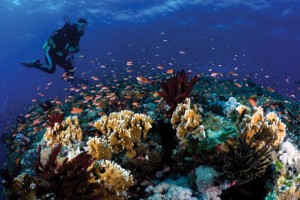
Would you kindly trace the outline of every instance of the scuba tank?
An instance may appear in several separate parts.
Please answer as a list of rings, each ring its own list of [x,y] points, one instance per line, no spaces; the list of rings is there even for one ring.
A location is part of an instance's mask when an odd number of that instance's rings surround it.
[[[71,26],[71,22],[68,16],[64,16],[65,23],[63,27],[59,29],[52,33],[52,34],[44,44],[42,48],[45,51],[47,51],[49,47],[52,47],[54,50],[56,47],[55,41],[57,37],[61,37],[59,35],[61,34],[61,30],[66,29],[67,29]]]

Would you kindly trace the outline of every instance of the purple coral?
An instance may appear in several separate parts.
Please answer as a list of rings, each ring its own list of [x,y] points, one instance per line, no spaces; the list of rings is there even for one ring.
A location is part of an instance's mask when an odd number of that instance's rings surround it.
[[[161,89],[163,90],[162,92],[158,92],[159,95],[163,97],[163,98],[170,107],[166,114],[169,118],[170,117],[175,109],[178,103],[182,103],[183,102],[185,98],[189,97],[191,94],[192,89],[194,85],[198,80],[198,77],[195,75],[189,83],[188,78],[189,74],[187,73],[182,69],[181,71],[176,73],[176,75],[161,83]]]

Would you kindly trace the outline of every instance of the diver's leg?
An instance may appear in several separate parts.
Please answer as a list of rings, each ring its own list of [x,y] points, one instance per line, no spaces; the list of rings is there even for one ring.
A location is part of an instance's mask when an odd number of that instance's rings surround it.
[[[43,71],[47,73],[51,73],[51,74],[55,72],[56,70],[56,65],[54,60],[55,58],[55,54],[54,50],[50,47],[49,46],[46,50],[45,55],[45,59],[46,63],[45,64],[41,64],[34,67],[36,68]]]
[[[56,66],[52,59],[55,55],[54,56],[54,52],[49,46],[47,50],[46,48],[46,53],[45,58],[46,62],[45,64],[41,64],[39,58],[38,60],[23,62],[20,63],[26,67],[32,68],[36,68],[43,71],[47,73],[54,73],[56,70]]]

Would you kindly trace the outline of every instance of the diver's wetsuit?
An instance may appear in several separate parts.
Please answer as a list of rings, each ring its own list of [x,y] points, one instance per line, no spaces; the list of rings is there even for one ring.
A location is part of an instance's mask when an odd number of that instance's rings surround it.
[[[70,24],[66,24],[60,29],[59,29],[52,34],[46,43],[43,48],[44,48],[46,54],[45,56],[45,60],[47,65],[51,66],[51,68],[46,68],[41,65],[35,67],[45,72],[50,73],[54,73],[56,70],[56,65],[58,65],[64,68],[67,73],[67,76],[72,75],[73,75],[73,71],[74,67],[72,62],[73,58],[73,57],[72,53],[75,53],[79,51],[79,45],[80,37],[84,34],[82,31],[78,31],[75,24],[71,25]],[[69,53],[69,47],[74,47],[74,51]],[[59,52],[61,52],[60,56]]]

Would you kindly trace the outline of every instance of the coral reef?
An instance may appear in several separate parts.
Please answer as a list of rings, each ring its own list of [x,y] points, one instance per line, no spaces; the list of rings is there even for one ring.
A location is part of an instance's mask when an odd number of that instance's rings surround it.
[[[232,97],[230,97],[227,102],[224,103],[223,108],[223,114],[228,117],[230,117],[230,116],[234,111],[235,113],[236,108],[241,104],[238,102],[237,102],[236,98]]]
[[[173,113],[171,120],[174,129],[176,129],[176,134],[178,138],[182,140],[182,139],[187,137],[187,135],[191,135],[194,138],[196,138],[200,140],[204,138],[205,138],[205,134],[204,127],[200,125],[202,123],[202,119],[200,114],[198,114],[197,106],[195,104],[193,109],[191,109],[190,100],[191,99],[187,98],[187,103],[185,104],[180,103],[176,108],[176,109]]]
[[[37,150],[35,149],[29,149],[24,155],[21,160],[21,164],[22,168],[30,170],[34,170],[35,164],[37,157]]]
[[[123,150],[127,151],[126,152],[126,156],[131,158],[136,155],[136,151],[134,148],[135,144],[139,142],[142,136],[145,138],[148,132],[151,127],[152,119],[146,115],[142,114],[136,114],[131,111],[127,110],[122,110],[124,111],[111,113],[108,117],[103,115],[99,120],[94,123],[94,127],[100,131],[108,141],[109,144],[113,150],[114,153],[118,153]]]
[[[130,175],[130,172],[124,169],[119,165],[115,163],[108,160],[99,160],[101,161],[96,161],[93,166],[93,173],[98,180],[100,181],[103,186],[104,187],[113,192],[118,196],[122,192],[126,190],[131,186],[134,184],[133,177],[134,176]]]
[[[256,143],[258,142],[261,143],[257,145],[257,148],[262,148],[265,144],[269,142],[273,148],[277,149],[282,142],[286,134],[285,125],[273,111],[264,116],[263,109],[260,107],[254,109],[254,112],[251,117],[249,114],[245,114],[242,119],[242,122],[238,126],[239,131],[240,129],[241,134],[245,135],[247,144],[248,143],[252,142]],[[244,112],[242,107],[237,107],[238,112],[240,113]],[[261,137],[258,136],[257,133],[265,133],[260,135]]]
[[[285,135],[285,124],[282,123],[275,113],[271,112],[264,116],[262,107],[254,108],[252,116],[248,115],[249,110],[244,106],[240,106],[235,109],[241,116],[238,117],[237,127],[239,131],[236,145],[229,145],[230,149],[230,153],[226,158],[224,163],[223,169],[228,178],[237,181],[237,184],[242,184],[253,180],[265,174],[267,167],[272,163],[271,152],[278,148],[278,147],[282,142]]]
[[[197,178],[196,179],[196,184],[199,192],[203,193],[208,187],[212,186],[214,182],[219,175],[219,173],[215,170],[212,168],[208,166],[200,166],[195,169],[195,173]]]
[[[49,107],[46,111],[36,102],[26,114],[21,114],[16,125],[4,139],[7,144],[8,163],[0,173],[3,178],[4,191],[8,199],[98,199],[115,200],[138,199],[200,199],[204,200],[235,199],[299,199],[300,170],[299,147],[297,147],[299,124],[297,124],[297,107],[290,101],[280,101],[274,95],[264,92],[264,88],[259,87],[259,96],[256,87],[236,87],[236,82],[201,76],[200,84],[194,85],[198,81],[196,76],[189,83],[187,74],[182,71],[161,85],[166,84],[158,95],[159,82],[167,76],[163,73],[148,79],[148,84],[139,85],[134,82],[114,79],[110,82],[77,86],[68,89],[73,93],[64,99],[57,98],[49,100]],[[191,96],[194,106],[190,100],[183,102],[185,96]],[[168,108],[167,103],[170,107],[167,116],[162,114]],[[196,93],[191,93],[192,88],[198,89]],[[81,118],[73,117],[76,112]],[[282,142],[285,137],[289,137],[287,141]],[[252,105],[250,108],[243,105]]]
[[[279,159],[284,165],[289,166],[293,165],[295,162],[300,161],[300,153],[298,149],[296,149],[292,143],[288,141],[286,141],[281,144],[278,152],[279,156]]]
[[[102,190],[98,189],[102,187],[97,181],[93,181],[93,178],[90,174],[90,166],[94,163],[94,159],[88,154],[84,152],[80,154],[71,160],[65,158],[59,166],[57,162],[57,157],[61,149],[62,145],[58,143],[53,149],[48,159],[45,164],[41,164],[44,162],[41,159],[41,146],[38,147],[38,155],[35,169],[36,173],[42,180],[44,184],[37,184],[36,195],[37,197],[41,198],[52,196],[56,199],[90,199],[99,198],[103,196]]]
[[[150,186],[146,188],[146,192],[151,193],[153,193],[153,195],[148,197],[147,199],[150,200],[171,200],[175,199],[182,200],[197,200],[197,198],[192,196],[192,192],[191,189],[188,188],[175,185],[164,182],[163,182],[153,187],[154,186]]]
[[[182,103],[187,97],[190,97],[192,89],[194,85],[198,80],[198,77],[195,75],[189,83],[188,78],[189,74],[185,73],[186,72],[182,69],[181,71],[176,73],[176,75],[161,83],[161,89],[163,90],[162,92],[158,92],[159,95],[163,97],[163,98],[170,107],[168,111],[167,112],[167,116],[171,116],[176,107],[178,103]]]
[[[270,154],[273,149],[270,149],[270,143],[264,144],[266,145],[257,149],[253,148],[252,146],[247,143],[244,139],[239,137],[237,147],[235,148],[231,147],[230,152],[227,156],[224,162],[223,169],[224,172],[229,179],[236,180],[237,184],[241,184],[252,181],[256,178],[261,176],[265,174],[266,169],[272,162],[271,156]]]
[[[38,147],[38,156],[35,169],[36,174],[45,181],[45,185],[39,184],[37,186],[37,197],[42,197],[50,194],[45,194],[44,191],[46,191],[57,199],[91,199],[98,198],[103,196],[99,189],[101,186],[98,182],[92,181],[94,177],[90,175],[91,166],[94,162],[94,159],[88,154],[84,152],[80,154],[71,160],[65,158],[59,166],[57,162],[57,157],[63,145],[59,144],[54,147],[45,165],[42,163],[41,150],[41,146]]]
[[[47,113],[47,118],[48,124],[53,130],[55,123],[61,124],[60,123],[63,121],[64,117],[64,113],[60,112],[52,112],[48,114]]]
[[[3,180],[2,179],[2,184],[4,187],[2,191],[2,192],[6,194],[8,200],[9,199],[24,199],[33,200],[35,196],[35,185],[33,181],[33,178],[28,175],[28,173],[22,173],[16,176],[9,171],[8,169],[3,168],[0,170],[0,174]]]
[[[280,200],[299,200],[300,198],[300,193],[299,184],[298,186],[292,185],[292,186],[285,190],[283,192],[278,195],[277,199]]]
[[[55,124],[53,128],[49,127],[44,135],[44,138],[47,143],[47,145],[51,147],[55,144],[57,143],[62,144],[66,146],[70,146],[79,142],[82,140],[82,131],[79,125],[78,118],[77,116],[73,116],[75,117],[70,117],[66,118],[61,124],[55,123]]]
[[[146,173],[151,172],[158,167],[162,160],[161,156],[163,152],[163,150],[162,146],[155,142],[150,140],[146,143],[138,143],[137,146],[136,153],[137,151],[137,156],[133,158],[124,157],[122,161],[123,165],[127,168],[132,170],[135,178],[141,174],[139,173]]]
[[[12,183],[13,191],[18,191],[13,195],[17,195],[19,199],[20,198],[24,199],[33,200],[35,199],[35,184],[33,178],[26,173],[22,173],[13,179],[13,185]],[[17,196],[13,197],[16,198],[16,197]]]
[[[88,152],[94,159],[99,160],[111,160],[112,148],[110,147],[105,139],[96,137],[90,137],[87,143],[88,147]]]
[[[222,189],[221,191],[217,186],[210,186],[212,187],[208,187],[204,189],[201,196],[201,200],[221,200],[221,198],[219,197],[222,193]]]

